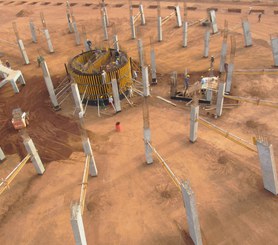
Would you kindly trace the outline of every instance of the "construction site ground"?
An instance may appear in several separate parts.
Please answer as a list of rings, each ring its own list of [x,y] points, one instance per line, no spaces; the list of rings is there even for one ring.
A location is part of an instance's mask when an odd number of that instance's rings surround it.
[[[182,27],[177,29],[175,19],[169,20],[163,27],[163,42],[157,43],[156,2],[143,1],[147,25],[136,29],[143,41],[146,63],[150,64],[150,37],[154,39],[158,74],[158,86],[152,86],[149,102],[152,143],[180,180],[189,180],[195,193],[203,244],[277,244],[278,212],[277,197],[264,189],[257,153],[248,150],[199,124],[197,143],[189,143],[189,107],[183,102],[174,101],[176,107],[157,99],[157,95],[170,99],[170,73],[176,71],[181,75],[187,67],[192,83],[208,73],[209,59],[202,58],[203,52],[205,27],[196,22],[207,17],[207,8],[217,8],[216,16],[219,29],[223,30],[225,18],[229,22],[230,34],[235,35],[237,46],[234,69],[271,69],[274,63],[271,50],[269,35],[278,31],[276,11],[278,6],[261,3],[252,4],[253,9],[262,9],[266,11],[259,24],[257,13],[248,14],[254,46],[245,48],[240,19],[246,16],[251,3],[191,2],[187,5],[197,9],[188,11],[188,48],[182,48]],[[26,80],[26,87],[20,87],[20,93],[15,95],[9,83],[0,89],[0,145],[8,158],[0,165],[0,178],[6,177],[26,154],[20,135],[11,125],[12,110],[17,107],[30,112],[30,124],[27,131],[37,148],[46,169],[42,176],[37,175],[31,163],[27,164],[0,198],[0,244],[75,244],[70,221],[70,205],[79,199],[85,159],[78,125],[74,115],[74,103],[70,95],[62,106],[62,111],[56,112],[52,109],[41,69],[37,63],[37,55],[42,55],[46,61],[55,86],[65,77],[64,63],[85,49],[83,45],[75,46],[74,34],[68,33],[65,2],[59,4],[55,1],[43,2],[2,0],[0,4],[0,60],[9,60],[12,68],[21,70]],[[85,124],[93,149],[98,170],[98,177],[89,177],[83,220],[88,244],[194,244],[190,238],[181,194],[156,158],[152,165],[146,165],[143,137],[142,98],[135,94],[131,100],[135,103],[132,107],[124,99],[122,103],[122,112],[114,115],[111,108],[107,108],[98,118],[97,107],[88,106],[85,117]],[[278,111],[274,108],[242,103],[233,109],[224,109],[223,115],[219,119],[214,119],[214,111],[201,110],[201,115],[218,126],[250,142],[257,133],[264,135],[273,146],[275,158],[278,158]],[[232,95],[276,101],[278,85],[277,75],[261,74],[254,75],[250,74],[239,75],[235,73],[233,77]],[[110,23],[109,32],[110,38],[117,31],[121,48],[138,61],[137,41],[131,39],[128,1],[106,1]],[[107,46],[109,42],[104,43],[98,1],[83,1],[78,1],[73,8],[79,31],[86,25],[87,35],[96,47]],[[19,34],[25,45],[31,64],[24,66],[12,27],[13,20],[17,23]],[[215,56],[215,69],[219,67],[221,45],[223,37],[217,34],[211,37],[209,54]],[[55,52],[49,55],[40,20],[40,11],[43,11]],[[30,17],[36,25],[38,36],[38,44],[32,43],[29,25]],[[168,8],[175,2],[162,2],[162,16],[166,17],[172,10]],[[227,12],[229,8],[242,9],[241,14]],[[115,122],[121,122],[121,132],[115,132]],[[183,78],[179,75],[179,87],[183,87]],[[224,102],[235,104],[234,100]],[[133,8],[135,14],[139,8]]]

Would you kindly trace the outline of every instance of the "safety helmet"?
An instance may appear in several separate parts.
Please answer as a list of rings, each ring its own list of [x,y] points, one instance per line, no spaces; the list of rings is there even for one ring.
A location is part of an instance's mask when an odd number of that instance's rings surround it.
[[[202,79],[204,76],[201,76]]]
[[[189,73],[187,76],[188,77],[190,77]]]

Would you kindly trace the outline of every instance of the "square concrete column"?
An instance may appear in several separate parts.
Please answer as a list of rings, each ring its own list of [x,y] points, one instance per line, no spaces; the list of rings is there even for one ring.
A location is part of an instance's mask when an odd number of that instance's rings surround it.
[[[112,79],[111,83],[112,85],[112,90],[113,94],[114,104],[116,111],[116,113],[121,111],[121,105],[119,93],[117,80],[116,79]]]
[[[187,41],[188,27],[188,23],[185,21],[183,21],[183,45],[181,46],[186,47],[187,47]]]
[[[191,237],[195,245],[202,245],[202,240],[199,222],[196,204],[195,197],[195,195],[187,181],[183,181],[181,184],[182,194],[183,198],[184,206],[186,210],[187,223],[188,223],[190,237]]]
[[[225,83],[219,83],[217,98],[216,107],[216,116],[219,117],[222,115],[222,114],[224,99]]]
[[[85,112],[84,111],[79,91],[78,86],[76,83],[72,83],[71,86],[71,88],[75,104],[77,110],[79,114],[79,118],[82,118],[83,117]]]
[[[139,8],[141,19],[141,25],[145,25],[146,23],[144,13],[143,5],[141,4],[139,4]]]
[[[97,176],[98,172],[95,161],[93,153],[90,142],[89,138],[87,138],[82,140],[83,148],[83,149],[85,153],[85,155],[89,155],[90,157],[89,169],[90,175],[94,177]]]
[[[5,160],[6,157],[2,149],[1,148],[0,146],[0,162]]]
[[[158,16],[158,27],[157,25],[158,31],[158,40],[160,43],[163,39],[162,34],[162,17],[160,16]]]
[[[77,203],[76,203],[71,206],[71,224],[74,235],[75,243],[77,245],[87,245],[86,237],[84,228],[80,205]]]
[[[77,26],[76,22],[74,20],[73,25],[74,33],[75,37],[75,41],[77,46],[80,45],[81,41],[80,43],[80,36]]]
[[[274,157],[273,149],[272,144],[268,145],[269,144],[257,140],[256,143],[259,157],[260,165],[262,173],[264,188],[269,191],[276,195],[278,194],[278,185],[277,176],[276,165]]]
[[[36,33],[35,26],[32,20],[30,20],[29,24],[32,37],[32,41],[35,43],[37,43],[37,38]]]
[[[109,20],[107,10],[107,9],[104,5],[103,10],[104,16],[105,18],[105,22],[107,27],[109,26]]]
[[[228,67],[227,77],[226,82],[226,86],[225,91],[226,93],[230,93],[231,92],[232,84],[232,77],[234,68],[234,64],[229,64]]]
[[[199,106],[197,105],[198,106],[194,105],[191,105],[190,120],[190,142],[193,143],[197,140],[198,123],[199,113]]]
[[[204,41],[204,53],[203,57],[207,58],[209,54],[209,49],[210,35],[210,31],[208,28],[205,32]]]
[[[243,20],[242,23],[242,25],[244,37],[245,46],[248,47],[248,46],[252,46],[252,40],[250,28],[248,20]]]
[[[31,160],[38,174],[40,174],[40,175],[44,173],[45,169],[38,154],[38,152],[31,138],[28,138],[23,141],[25,147],[27,151],[31,156]]]
[[[142,72],[143,88],[143,94],[144,96],[148,96],[150,95],[149,84],[148,69],[148,67],[146,66],[144,67],[142,67]]]
[[[219,70],[220,72],[224,72],[224,65],[226,61],[227,49],[227,40],[223,40],[221,51],[220,58],[220,65]]]
[[[19,39],[18,41],[18,45],[20,49],[21,54],[24,60],[25,64],[30,64],[28,56],[24,46],[23,41]]]
[[[113,37],[114,49],[118,51],[120,50],[119,46],[119,42],[118,37],[119,36],[115,35]]]
[[[218,32],[218,29],[216,19],[216,15],[215,10],[210,10],[209,14],[210,16],[211,23],[213,35],[214,34]]]
[[[131,38],[134,39],[136,38],[135,26],[135,23],[134,16],[130,16],[130,20],[131,30],[131,35],[132,33]]]
[[[49,52],[52,53],[54,52],[53,46],[51,41],[49,32],[46,28],[44,31],[44,33],[47,41]]]
[[[145,148],[145,152],[146,160],[147,164],[152,164],[153,162],[152,152],[152,148],[149,146],[148,142],[151,142],[151,133],[150,128],[144,128],[144,136]]]
[[[108,40],[108,36],[107,25],[104,13],[102,16],[102,25],[104,36],[104,40]]]
[[[274,61],[274,66],[278,66],[278,37],[271,37],[271,42],[272,50]]]
[[[157,84],[157,79],[156,70],[156,66],[155,51],[153,47],[151,50],[151,66],[152,82],[153,84]]]
[[[177,21],[177,26],[180,27],[182,26],[182,22],[181,17],[180,8],[178,4],[177,6],[175,6],[176,19]]]
[[[139,63],[140,67],[143,67],[144,65],[144,57],[143,48],[143,44],[141,39],[138,39],[138,44],[137,42],[138,48]]]

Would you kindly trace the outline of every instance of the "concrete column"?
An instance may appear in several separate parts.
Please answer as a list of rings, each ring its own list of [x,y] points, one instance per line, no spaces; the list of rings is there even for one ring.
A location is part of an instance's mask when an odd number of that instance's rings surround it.
[[[150,95],[149,86],[148,70],[148,68],[149,67],[146,66],[142,67],[142,72],[143,88],[143,94],[144,96],[148,96]]]
[[[24,60],[25,64],[30,64],[29,59],[27,54],[23,43],[22,40],[19,39],[18,41],[18,45],[22,56]]]
[[[178,4],[176,7],[175,5],[176,18],[177,22],[177,26],[180,27],[182,26],[182,22],[181,17],[180,8]]]
[[[138,44],[137,42],[138,48],[139,63],[140,67],[143,67],[144,65],[144,59],[143,48],[143,44],[141,39],[138,39]]]
[[[77,46],[80,45],[80,36],[77,26],[76,22],[74,20],[73,25],[74,33],[75,37],[75,41]]]
[[[224,65],[226,60],[227,50],[227,41],[225,40],[223,40],[221,51],[220,60],[220,65],[219,70],[220,72],[224,72]]]
[[[31,160],[35,168],[37,173],[41,175],[42,174],[44,173],[45,169],[42,163],[39,154],[38,156],[38,152],[31,138],[28,138],[23,141],[25,147],[27,151],[31,156]]]
[[[130,16],[131,31],[132,37],[131,35],[132,39],[134,39],[136,38],[135,25],[134,16]]]
[[[82,118],[84,115],[84,111],[79,91],[78,86],[76,83],[72,83],[71,86],[71,88],[75,104],[76,108],[78,112],[79,118]]]
[[[262,173],[264,188],[269,191],[276,195],[278,194],[278,184],[276,168],[272,144],[268,145],[268,144],[257,140],[256,143],[259,157],[260,165]]]
[[[32,21],[31,19],[29,23],[29,24],[32,37],[32,41],[35,43],[37,43],[37,39],[35,27],[33,22]]]
[[[60,108],[54,89],[51,77],[46,63],[45,60],[42,60],[40,64],[42,68],[43,72],[43,74],[46,86],[47,86],[47,89],[50,96],[50,101],[51,99],[52,104],[56,109]]]
[[[162,18],[160,15],[158,18],[158,41],[161,42],[163,38],[162,35]]]
[[[208,28],[205,33],[204,40],[204,53],[203,57],[207,58],[209,54],[209,49],[210,35],[210,31]]]
[[[272,50],[274,61],[274,66],[278,66],[278,37],[274,38],[271,38],[271,42]]]
[[[188,23],[185,21],[183,21],[183,47],[187,47],[187,37],[188,27]]]
[[[11,80],[10,82],[12,86],[15,93],[19,93],[19,90],[15,80]]]
[[[103,9],[105,20],[106,25],[108,28],[109,24],[109,20],[108,16],[107,9],[105,6]]]
[[[151,133],[150,128],[144,128],[144,136],[145,146],[145,150],[146,160],[147,164],[151,164],[153,163],[152,150],[148,143],[146,142],[151,142]]]
[[[199,113],[199,105],[195,106],[197,105],[191,105],[190,120],[190,142],[193,143],[197,140],[198,123]]]
[[[245,46],[248,47],[248,46],[252,46],[252,40],[250,28],[248,20],[243,20],[242,23],[244,38]]]
[[[216,116],[220,117],[222,114],[223,105],[224,101],[224,95],[225,87],[225,83],[219,83],[217,98],[216,107]]]
[[[75,243],[77,245],[87,245],[87,244],[83,222],[81,210],[80,204],[76,203],[71,206],[71,224],[74,235]]]
[[[141,4],[139,4],[139,8],[141,19],[141,25],[145,25],[146,23],[144,14],[143,5]]]
[[[6,158],[4,153],[2,149],[1,148],[0,146],[0,162],[4,160]]]
[[[119,45],[118,37],[119,36],[115,35],[113,36],[114,48],[114,49],[118,51],[120,50]]]
[[[153,84],[157,84],[156,68],[155,52],[154,48],[153,47],[151,50],[151,66],[152,78],[152,82]]]
[[[210,15],[212,30],[213,34],[217,33],[218,31],[218,29],[216,19],[216,15],[215,10],[210,10]]]
[[[44,32],[47,42],[50,54],[51,53],[55,52],[54,51],[52,43],[50,37],[49,33],[47,29],[45,29]]]
[[[186,210],[187,223],[188,223],[190,237],[191,237],[195,245],[202,245],[202,240],[198,215],[196,204],[195,195],[190,186],[188,182],[189,181],[183,181],[181,184],[182,194],[183,198],[184,206]]]
[[[114,104],[116,111],[116,113],[121,111],[121,106],[119,94],[117,81],[116,79],[112,79],[111,83],[112,85],[112,90],[113,94]]]
[[[234,64],[229,64],[228,67],[227,77],[226,82],[226,86],[225,91],[226,93],[230,93],[232,85],[232,77],[234,68]]]
[[[73,32],[73,28],[72,23],[70,19],[70,15],[68,13],[67,15],[68,24],[69,32],[72,33]]]
[[[96,165],[93,153],[90,142],[89,138],[87,138],[82,140],[83,148],[83,149],[85,153],[85,155],[89,155],[91,157],[90,160],[89,171],[91,176],[94,177],[98,175],[98,171]]]
[[[108,40],[108,36],[107,25],[104,13],[102,16],[102,24],[104,36],[104,40]]]
[[[213,91],[211,89],[207,89],[206,92],[206,100],[211,102],[212,100]]]

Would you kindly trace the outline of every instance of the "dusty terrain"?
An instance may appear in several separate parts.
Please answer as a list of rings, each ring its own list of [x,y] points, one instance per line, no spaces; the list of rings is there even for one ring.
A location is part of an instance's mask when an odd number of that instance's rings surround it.
[[[64,103],[60,112],[52,111],[41,71],[36,62],[37,55],[43,55],[46,60],[55,86],[65,75],[64,63],[84,49],[83,45],[76,47],[73,34],[69,34],[67,28],[65,2],[59,4],[55,1],[43,2],[2,0],[0,4],[0,53],[2,61],[9,60],[13,68],[22,70],[26,80],[26,86],[15,96],[9,84],[0,89],[0,145],[9,158],[0,165],[0,176],[5,177],[26,154],[20,137],[10,123],[12,109],[19,106],[31,114],[31,124],[27,131],[34,141],[46,168],[44,176],[37,176],[31,163],[27,164],[5,193],[0,196],[0,244],[75,244],[70,222],[70,204],[79,198],[85,157],[83,153],[79,129],[73,116],[74,107],[71,97]],[[174,107],[156,99],[156,94],[169,99],[169,74],[174,71],[183,74],[185,67],[192,75],[192,80],[199,79],[200,74],[207,74],[209,60],[202,58],[204,27],[196,24],[188,29],[188,48],[182,48],[182,29],[176,28],[174,19],[163,26],[164,41],[155,45],[159,85],[152,87],[150,102],[150,117],[153,144],[165,159],[173,171],[180,179],[189,180],[196,196],[200,224],[204,244],[277,244],[278,212],[277,198],[263,188],[262,179],[257,154],[247,150],[200,125],[197,143],[189,143],[189,108],[182,102],[177,102],[180,107]],[[189,236],[181,195],[157,160],[150,166],[145,165],[141,98],[135,95],[133,108],[124,101],[122,112],[116,115],[98,117],[96,108],[88,106],[85,123],[92,145],[99,173],[97,177],[89,179],[85,210],[83,219],[88,244],[193,244]],[[217,7],[218,28],[222,29],[226,18],[237,42],[235,69],[270,68],[274,64],[268,35],[278,32],[277,17],[274,13],[278,6],[262,4],[252,4],[254,9],[266,10],[261,23],[257,23],[257,13],[249,15],[254,46],[245,49],[240,21],[248,11],[250,3],[202,3],[192,2],[187,5],[198,9],[187,12],[190,23],[206,17],[206,8]],[[278,158],[278,110],[244,103],[232,110],[224,110],[223,116],[217,120],[202,110],[201,114],[217,125],[251,142],[251,138],[258,131],[266,136],[273,145],[275,157]],[[238,75],[234,74],[232,94],[278,101],[277,90],[277,75]],[[117,31],[121,47],[134,59],[138,59],[136,40],[131,40],[128,4],[124,1],[107,1],[109,18],[115,28],[109,26],[109,35]],[[103,42],[98,2],[81,0],[73,8],[79,29],[86,24],[87,34],[95,46],[106,46],[109,42]],[[149,37],[156,39],[156,9],[148,7],[157,3],[144,0],[147,25],[138,29],[143,40],[146,60],[149,64]],[[24,65],[15,41],[12,25],[13,20],[17,23],[19,34],[24,42],[31,64]],[[55,54],[49,54],[43,34],[39,11],[43,11],[55,50]],[[211,37],[210,54],[215,56],[218,68],[222,38],[221,34]],[[29,18],[34,20],[38,33],[38,44],[32,44],[29,28]],[[166,7],[174,4],[166,1],[162,6],[162,17],[172,12]],[[116,121],[121,121],[122,129],[120,133],[115,132]],[[242,13],[228,13],[227,8],[240,8]]]

